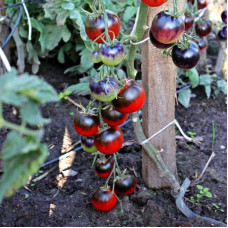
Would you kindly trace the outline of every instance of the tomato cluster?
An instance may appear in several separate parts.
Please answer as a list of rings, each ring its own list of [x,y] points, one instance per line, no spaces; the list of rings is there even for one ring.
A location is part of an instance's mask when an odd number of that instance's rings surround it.
[[[224,10],[221,15],[221,18],[223,22],[225,25],[222,29],[219,30],[217,36],[220,41],[226,41],[227,39],[227,10]]]

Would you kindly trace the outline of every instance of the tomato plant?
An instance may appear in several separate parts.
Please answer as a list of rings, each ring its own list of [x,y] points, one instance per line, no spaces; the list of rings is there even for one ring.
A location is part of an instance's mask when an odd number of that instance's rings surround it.
[[[115,162],[113,158],[110,157],[106,158],[105,156],[101,156],[103,157],[97,159],[95,163],[95,171],[98,176],[102,178],[108,178],[111,173],[113,169],[114,165]]]

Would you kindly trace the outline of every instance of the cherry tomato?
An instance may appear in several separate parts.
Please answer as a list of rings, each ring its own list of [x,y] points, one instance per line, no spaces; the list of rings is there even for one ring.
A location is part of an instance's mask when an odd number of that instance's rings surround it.
[[[117,198],[115,194],[113,192],[112,194],[112,189],[110,187],[104,188],[106,187],[100,187],[93,193],[92,198],[91,200],[93,205],[95,209],[100,211],[104,211],[104,212],[112,210],[115,206],[117,202]]]
[[[196,22],[195,27],[196,34],[200,37],[204,37],[209,35],[212,29],[211,24],[211,22],[210,21],[202,20],[204,21]]]
[[[111,66],[115,66],[119,64],[119,63],[123,61],[124,57],[124,50],[123,45],[119,42],[118,42],[112,46],[107,46],[106,44],[102,44],[101,48],[100,49],[100,53],[101,61],[106,65]]]
[[[99,43],[103,43],[103,41],[100,37],[98,40],[97,38],[103,33],[104,33],[105,29],[104,13],[103,13],[97,17],[88,16],[85,22],[85,30],[87,35],[90,39],[94,41],[95,39],[97,39],[95,42]],[[108,33],[112,41],[115,33],[115,37],[117,37],[119,33],[120,29],[120,20],[118,16],[113,12],[108,10],[106,10],[108,19]],[[101,37],[105,40],[106,40],[106,36]]]
[[[117,194],[124,195],[128,195],[132,194],[135,190],[136,189],[137,181],[136,176],[133,174],[129,174],[127,175],[123,175],[125,176],[118,178],[117,176],[117,181],[115,183],[115,191]]]
[[[184,22],[181,17],[175,17],[168,15],[163,11],[162,11],[155,16],[152,22],[151,32],[152,32],[154,38],[159,42],[165,44],[169,44],[173,43],[180,38],[184,31]]]
[[[197,0],[198,8],[199,10],[205,8],[208,4],[208,0]]]
[[[189,47],[186,49],[182,49],[175,45],[172,50],[172,59],[175,65],[180,68],[183,69],[190,69],[194,67],[197,63],[200,57],[200,53],[198,45],[194,42],[190,42],[190,47]]]
[[[142,85],[136,81],[134,80],[129,80],[125,85],[119,92],[118,97],[112,101],[113,104],[116,110],[117,110],[124,113],[131,113],[139,110],[143,105],[144,104],[146,95],[145,96],[145,91]]]
[[[112,127],[118,126],[125,122],[128,117],[128,114],[124,113],[122,113],[118,111],[115,109],[114,109],[109,108],[109,109],[102,110],[104,109],[102,109],[101,113],[103,120],[110,126],[114,126]]]
[[[189,14],[185,13],[184,17],[185,29],[186,30],[190,29],[192,27],[194,20],[193,16]]]
[[[121,148],[124,141],[124,139],[122,131],[119,127],[110,127],[108,128],[95,134],[94,141],[95,147],[96,145],[97,150],[104,154],[112,154],[116,152]]]
[[[222,20],[226,25],[227,23],[227,10],[224,10],[221,15]]]
[[[172,42],[171,44],[164,44],[157,41],[154,37],[150,29],[149,34],[151,43],[157,48],[161,49],[165,49],[171,47],[172,46]]]
[[[165,3],[166,2],[168,1],[166,0],[142,0],[143,3],[151,7],[157,7]]]
[[[75,131],[79,134],[83,136],[90,136],[94,135],[97,131],[100,124],[99,119],[98,117],[93,115],[83,113],[79,113],[75,116],[74,121],[74,123],[73,123]]]
[[[200,52],[204,52],[207,48],[207,44],[203,38],[198,41],[198,46],[200,50]]]
[[[108,178],[111,173],[114,166],[114,162],[116,162],[111,157],[107,158],[103,157],[104,158],[98,158],[95,163],[95,171],[98,176],[102,178]]]
[[[81,136],[81,145],[84,151],[90,153],[96,152],[97,150],[94,144],[94,136],[90,136],[84,137],[86,136]]]
[[[91,62],[96,63],[102,62],[101,61],[100,52],[99,51],[95,51],[90,53],[90,57],[89,57]]]
[[[218,35],[219,40],[223,41],[227,40],[227,26],[224,26],[226,27],[222,27],[224,28],[220,30],[217,35]]]
[[[192,4],[193,5],[194,4],[194,0],[187,0],[187,2]]]

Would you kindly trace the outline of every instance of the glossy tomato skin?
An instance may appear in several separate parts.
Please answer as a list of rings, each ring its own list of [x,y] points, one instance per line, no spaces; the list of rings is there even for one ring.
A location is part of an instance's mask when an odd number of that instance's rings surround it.
[[[91,78],[89,85],[90,91],[92,96],[96,99],[103,102],[110,102],[114,99],[115,99],[118,93],[118,84],[114,78],[112,77],[107,77],[100,81],[98,77],[95,76],[94,78]]]
[[[96,145],[97,150],[104,154],[112,154],[116,152],[121,148],[124,141],[123,133],[121,129],[118,127],[110,127],[108,128],[95,134],[94,141],[95,147]]]
[[[94,136],[81,136],[81,145],[84,151],[89,153],[93,153],[97,151],[97,150],[94,144]]]
[[[172,52],[172,59],[175,65],[180,68],[183,69],[190,69],[194,67],[196,65],[200,58],[200,53],[198,45],[194,42],[191,42],[189,48],[183,50],[176,45],[173,47]]]
[[[83,136],[90,136],[94,135],[97,131],[100,124],[99,118],[96,116],[88,114],[83,113],[79,113],[75,116],[73,124],[75,131],[79,134]]]
[[[101,61],[100,52],[99,51],[95,51],[90,53],[90,57],[89,57],[91,62],[96,63],[102,62]]]
[[[115,162],[113,158],[109,157],[110,158],[98,158],[95,163],[95,171],[98,176],[102,178],[108,178],[111,173],[113,169],[114,165]]]
[[[125,122],[128,117],[128,114],[126,113],[122,113],[118,111],[115,109],[109,109],[111,108],[103,110],[102,109],[101,113],[103,120],[110,126],[114,126],[112,127],[118,126]]]
[[[194,0],[187,0],[187,2],[192,4],[193,5],[194,4]]]
[[[172,46],[172,42],[171,44],[163,44],[157,41],[154,37],[150,29],[149,34],[150,40],[153,45],[157,48],[161,49],[165,49],[171,47]]]
[[[224,10],[221,15],[221,16],[223,23],[227,24],[227,10]]]
[[[222,27],[224,28],[220,30],[217,35],[218,35],[219,40],[224,41],[228,40],[227,39],[227,26],[224,26],[226,27]]]
[[[135,175],[134,174],[130,174],[123,177],[124,178],[117,179],[117,181],[115,183],[115,190],[116,194],[125,195],[129,195],[133,193],[135,191],[137,183],[137,179]]]
[[[208,0],[197,0],[198,10],[205,8],[208,4]]]
[[[181,17],[173,17],[169,15],[168,15],[163,11],[162,11],[155,16],[152,22],[151,32],[152,32],[154,38],[159,42],[165,44],[169,44],[173,43],[180,38],[184,31],[184,22]]]
[[[203,21],[201,22],[196,22],[195,27],[196,34],[200,37],[204,37],[209,35],[212,29],[211,24],[211,22],[209,21]]]
[[[184,15],[185,31],[186,30],[190,29],[193,25],[194,20],[193,16],[186,13]]]
[[[100,16],[96,17],[88,16],[85,22],[85,30],[87,35],[90,39],[94,41],[97,38],[105,31],[105,26],[104,15],[103,12]],[[114,37],[113,32],[115,35],[115,37],[117,37],[119,33],[120,29],[120,20],[118,16],[113,12],[108,10],[105,11],[107,11],[108,23],[108,32],[111,39],[111,41]],[[103,43],[102,39],[100,38],[95,41],[98,43]],[[106,36],[104,35],[103,39],[106,40]]]
[[[100,187],[93,193],[92,198],[91,200],[93,205],[96,210],[100,211],[104,211],[104,212],[112,210],[115,206],[117,202],[117,198],[115,194],[113,193],[112,192],[111,188]]]
[[[124,49],[123,45],[119,42],[118,42],[112,46],[107,46],[106,44],[102,44],[101,48],[100,49],[100,53],[101,61],[106,65],[111,66],[115,66],[119,64],[119,63],[123,61],[124,57]]]
[[[166,2],[168,1],[166,0],[142,0],[143,3],[151,7],[156,7],[160,6]]]
[[[198,41],[198,45],[200,52],[204,52],[207,48],[207,44],[205,40],[202,38]]]
[[[134,80],[129,80],[125,85],[119,92],[118,97],[112,101],[112,103],[116,110],[117,110],[124,113],[131,113],[139,110],[143,105],[145,101],[145,97],[146,97],[145,91],[142,85],[141,84]]]

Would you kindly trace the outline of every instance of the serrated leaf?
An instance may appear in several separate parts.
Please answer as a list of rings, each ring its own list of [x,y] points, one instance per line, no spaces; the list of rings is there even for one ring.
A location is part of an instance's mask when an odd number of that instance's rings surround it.
[[[73,10],[75,7],[73,3],[67,2],[69,3],[66,2],[64,3],[62,3],[61,6],[63,9],[68,10]]]
[[[200,75],[200,77],[199,84],[202,85],[210,85],[212,83],[212,79],[210,75],[208,74],[202,74],[204,75]]]
[[[126,23],[127,22],[136,14],[137,10],[137,8],[133,6],[128,6],[125,10],[123,15],[123,19]]]
[[[192,87],[193,88],[197,87],[199,83],[199,76],[198,71],[194,68],[186,71],[186,75],[189,79]]]
[[[86,83],[79,83],[75,85],[73,85],[67,88],[66,91],[70,91],[75,94],[81,95],[85,95],[90,93],[89,86],[89,82],[84,82]]]
[[[227,82],[224,80],[218,80],[217,83],[218,88],[226,95],[227,93]]]
[[[189,89],[188,89],[181,91],[178,95],[178,101],[186,108],[188,108],[190,103],[191,94],[191,90]]]

